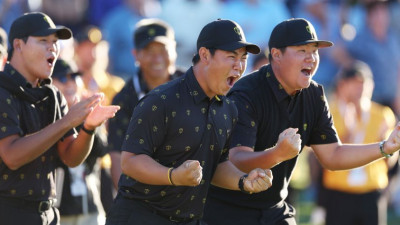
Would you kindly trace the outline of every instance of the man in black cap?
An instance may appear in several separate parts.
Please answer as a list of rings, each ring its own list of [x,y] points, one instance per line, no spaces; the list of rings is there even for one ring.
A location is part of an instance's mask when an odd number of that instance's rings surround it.
[[[229,159],[240,169],[246,172],[257,167],[265,169],[271,168],[274,175],[274,184],[270,189],[254,195],[248,195],[223,189],[216,186],[211,186],[205,207],[204,220],[210,225],[228,224],[233,225],[244,224],[248,225],[285,224],[296,224],[295,217],[295,209],[285,202],[288,192],[288,185],[299,154],[305,145],[311,146],[320,162],[326,168],[332,170],[348,169],[358,167],[383,157],[388,157],[400,148],[400,123],[394,130],[388,139],[378,143],[362,145],[345,145],[341,143],[337,135],[322,86],[313,81],[312,78],[318,68],[319,60],[318,49],[332,46],[332,42],[319,40],[311,23],[304,19],[297,18],[284,21],[277,25],[273,30],[269,39],[270,63],[240,80],[230,92],[228,96],[237,106],[239,117],[237,125],[233,131]]]
[[[242,30],[238,24],[229,20],[216,20],[206,25],[200,33],[197,43],[197,53],[193,59],[193,66],[181,77],[154,89],[141,99],[135,109],[122,148],[121,163],[123,174],[119,181],[119,191],[113,206],[109,212],[106,224],[152,224],[156,225],[191,224],[204,224],[201,219],[208,189],[211,182],[220,187],[248,193],[265,190],[271,186],[272,176],[269,170],[256,169],[246,174],[237,169],[227,158],[230,135],[237,118],[236,107],[224,96],[245,71],[248,52],[256,54],[260,52],[259,47],[246,41]]]
[[[7,50],[8,46],[7,41],[7,35],[4,29],[0,27],[0,71],[2,71],[7,61]]]
[[[88,155],[92,146],[94,129],[116,113],[119,107],[115,106],[104,107],[99,104],[103,95],[99,93],[79,102],[69,109],[63,96],[52,84],[50,78],[59,53],[58,40],[72,38],[72,33],[68,28],[61,26],[55,26],[51,18],[42,13],[35,12],[25,14],[15,20],[11,26],[8,39],[11,47],[8,63],[0,74],[0,106],[2,113],[0,120],[0,174],[1,178],[0,187],[0,218],[1,224],[9,225],[38,224],[59,224],[59,216],[58,211],[54,206],[56,194],[55,183],[55,171],[58,159],[68,166],[74,167],[80,164]],[[84,125],[78,134],[74,129],[80,123]]]
[[[133,36],[134,48],[132,51],[139,71],[130,78],[122,89],[113,99],[112,104],[121,106],[115,117],[109,120],[108,128],[109,126],[108,138],[111,160],[112,160],[111,171],[114,187],[117,188],[119,179],[121,174],[121,148],[134,108],[140,99],[151,90],[160,85],[181,76],[184,73],[174,67],[177,55],[175,37],[173,28],[168,24],[161,20],[152,18],[147,18],[139,21],[136,26]]]

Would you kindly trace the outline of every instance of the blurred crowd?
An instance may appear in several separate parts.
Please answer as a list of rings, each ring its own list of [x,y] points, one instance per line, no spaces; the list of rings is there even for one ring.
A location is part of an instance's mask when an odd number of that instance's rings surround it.
[[[60,83],[59,90],[66,89],[64,93],[72,92],[80,97],[100,91],[105,93],[105,104],[111,104],[114,97],[128,82],[132,82],[132,76],[137,73],[140,67],[137,57],[131,50],[135,48],[133,35],[137,22],[145,18],[158,18],[170,24],[175,33],[176,46],[175,69],[185,71],[192,65],[191,60],[196,51],[196,39],[202,27],[209,22],[218,18],[231,19],[241,25],[249,42],[255,43],[265,50],[258,56],[249,56],[246,74],[268,63],[268,38],[274,26],[283,20],[295,17],[306,18],[314,25],[320,39],[333,41],[336,46],[320,52],[320,63],[318,72],[313,79],[323,85],[328,97],[334,99],[332,107],[338,108],[335,117],[352,118],[345,121],[335,121],[335,125],[342,123],[345,131],[352,124],[352,136],[363,135],[361,139],[340,137],[345,142],[364,143],[363,132],[369,129],[351,123],[362,117],[356,113],[357,103],[352,101],[352,108],[346,108],[346,114],[340,114],[341,110],[338,93],[347,93],[338,86],[343,87],[343,69],[351,70],[355,62],[361,61],[367,65],[369,75],[361,76],[361,80],[371,86],[365,87],[368,102],[380,103],[389,114],[387,121],[393,125],[400,115],[400,11],[400,1],[396,0],[67,0],[0,0],[0,26],[8,33],[12,22],[25,12],[41,11],[50,16],[56,24],[62,24],[72,29],[75,38],[61,41],[60,65],[56,66],[53,79]],[[61,180],[60,201],[60,211],[66,222],[70,215],[83,214],[93,214],[98,224],[103,224],[106,211],[110,205],[115,194],[116,181],[113,182],[111,175],[112,161],[110,157],[107,138],[108,129],[107,124],[97,131],[97,139],[92,156],[84,166],[71,169],[60,167]],[[320,207],[329,209],[326,198],[320,199],[320,192],[331,186],[323,186],[330,181],[324,180],[324,172],[310,160],[299,164],[299,171],[309,171],[306,176],[300,172],[293,175],[294,190],[310,188],[309,197]],[[376,187],[386,198],[388,206],[400,218],[400,178],[398,157],[394,162],[388,162],[382,166],[387,182]],[[73,91],[68,89],[67,79],[73,79]],[[315,223],[323,224],[316,213],[313,218]],[[80,204],[79,208],[66,206],[67,202],[71,204]],[[350,86],[348,90],[358,90],[362,86]],[[382,130],[377,140],[384,138],[386,134]],[[81,196],[76,201],[68,195]],[[1,41],[6,38],[0,31]],[[358,175],[354,175],[359,180],[361,175],[359,170]],[[65,187],[70,193],[65,196]],[[362,108],[366,104],[363,97]],[[348,192],[346,188],[339,191]],[[336,179],[351,179],[340,177]],[[392,126],[384,129],[391,130]]]

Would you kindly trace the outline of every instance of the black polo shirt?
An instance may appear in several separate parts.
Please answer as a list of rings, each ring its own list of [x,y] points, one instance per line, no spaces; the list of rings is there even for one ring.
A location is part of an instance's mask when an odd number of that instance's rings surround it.
[[[40,201],[55,198],[55,170],[58,165],[58,154],[55,144],[50,149],[34,160],[16,170],[11,170],[4,164],[0,157],[0,196],[5,197],[22,198],[28,200]],[[0,139],[16,134],[23,136],[39,131],[54,121],[50,119],[51,111],[51,107],[54,108],[54,105],[49,105],[50,97],[36,104],[32,104],[20,98],[0,86]],[[33,89],[30,83],[10,65],[7,64],[1,76],[11,76],[15,83],[26,89]],[[65,115],[68,109],[66,100],[58,90],[57,97],[61,111],[61,116]],[[71,130],[65,136],[71,135],[75,131]]]
[[[284,130],[290,127],[299,128],[298,132],[301,136],[302,144],[302,148],[306,145],[336,143],[338,139],[322,86],[312,81],[310,87],[302,90],[293,97],[289,96],[275,77],[270,65],[263,67],[259,70],[240,79],[228,95],[238,108],[239,118],[237,125],[232,134],[232,138],[231,147],[238,146],[247,146],[252,148],[256,151],[263,151],[276,145],[280,133]],[[273,176],[273,183],[272,187],[265,191],[257,194],[248,195],[238,192],[222,189],[212,186],[208,196],[230,203],[252,208],[256,208],[267,209],[279,203],[287,197],[287,190],[292,172],[298,158],[296,157],[290,160],[282,162],[278,165],[272,168]]]
[[[177,167],[187,160],[198,160],[203,168],[203,179],[197,187],[179,186],[147,185],[126,176],[122,175],[119,182],[119,193],[126,197],[136,199],[145,200],[151,208],[166,216],[180,219],[201,218],[209,184],[218,163],[227,160],[230,134],[237,119],[237,110],[233,103],[223,96],[219,96],[210,100],[201,88],[194,75],[191,67],[185,75],[153,90],[141,100],[134,110],[122,150],[138,154],[145,154],[150,156],[162,165],[169,167]]]
[[[116,94],[112,101],[112,105],[119,105],[120,109],[113,118],[109,119],[108,124],[108,148],[110,152],[115,151],[120,152],[121,148],[134,108],[137,104],[140,98],[149,92],[149,89],[140,71],[133,76],[136,76],[127,81],[125,85],[120,92]],[[171,81],[172,80],[184,74],[179,69],[175,73],[170,76]],[[133,78],[138,79],[135,86]]]

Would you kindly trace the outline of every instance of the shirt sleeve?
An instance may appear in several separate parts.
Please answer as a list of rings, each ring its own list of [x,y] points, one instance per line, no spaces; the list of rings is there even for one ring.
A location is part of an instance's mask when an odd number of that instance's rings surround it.
[[[228,97],[235,103],[238,113],[238,118],[234,128],[232,132],[232,135],[230,143],[230,147],[243,146],[254,148],[256,141],[257,129],[257,125],[258,121],[256,115],[256,111],[246,95],[242,92],[234,92]]]
[[[137,154],[145,154],[152,156],[163,143],[167,128],[165,120],[166,119],[165,110],[165,101],[163,101],[159,95],[155,94],[150,94],[141,99],[139,103],[135,108],[122,146],[122,151],[125,151]]]
[[[316,105],[320,106],[320,111],[317,115],[316,123],[312,131],[309,141],[306,145],[309,146],[313,144],[327,144],[334,143],[338,142],[339,138],[336,130],[334,126],[332,114],[330,112],[329,106],[325,95],[322,87],[319,85],[320,90],[319,94],[315,95],[316,97],[315,101]]]

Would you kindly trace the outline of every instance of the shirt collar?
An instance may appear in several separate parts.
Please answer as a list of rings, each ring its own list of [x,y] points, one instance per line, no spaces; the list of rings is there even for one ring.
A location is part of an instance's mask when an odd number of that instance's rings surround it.
[[[194,75],[193,71],[193,67],[191,67],[187,72],[185,78],[187,81],[188,87],[190,91],[189,94],[193,97],[196,104],[200,102],[205,100],[209,101],[209,99],[208,97],[200,86],[200,85]],[[221,96],[214,97],[217,101],[221,101]]]
[[[277,101],[279,102],[283,101],[290,96],[284,89],[282,85],[280,84],[275,75],[270,64],[267,67],[266,71],[265,69],[265,75],[270,86],[272,90]],[[297,91],[295,95],[296,96],[302,91]]]
[[[7,63],[4,68],[4,72],[9,76],[13,78],[16,82],[16,84],[20,85],[21,87],[32,88],[33,88],[31,84],[26,80],[24,76],[19,73],[15,68],[8,63]],[[40,86],[44,85],[49,84],[51,83],[51,79],[45,79],[39,83]]]

